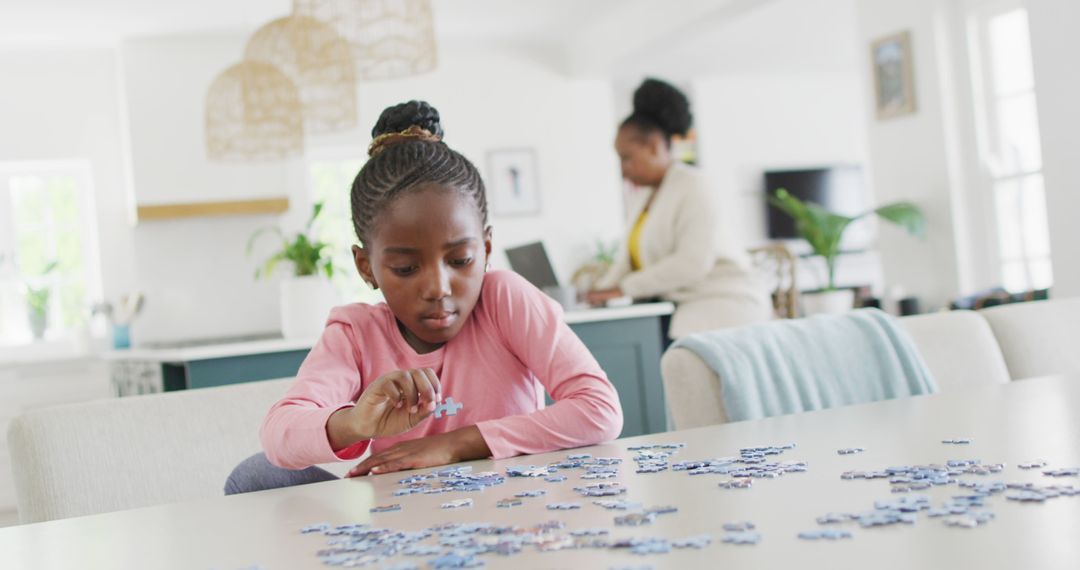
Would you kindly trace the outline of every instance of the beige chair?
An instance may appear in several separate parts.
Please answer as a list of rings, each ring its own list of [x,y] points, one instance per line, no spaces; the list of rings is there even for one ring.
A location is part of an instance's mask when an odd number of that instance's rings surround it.
[[[775,315],[779,318],[796,318],[798,314],[798,297],[799,293],[796,281],[797,270],[796,259],[787,247],[780,243],[772,243],[767,245],[750,249],[749,253],[753,264],[760,274],[770,285]]]
[[[31,411],[15,419],[8,433],[21,524],[197,499],[222,496],[225,480],[237,463],[261,449],[257,431],[268,408],[283,395],[292,379],[284,379],[178,392],[103,400]],[[339,475],[351,465],[345,462],[332,469]]]
[[[1021,379],[1055,374],[1080,373],[1080,298],[1018,303],[984,309],[979,312],[989,324],[997,338],[1012,378]]]
[[[1011,379],[991,329],[978,313],[967,311],[955,311],[901,318],[900,321],[912,338],[942,390],[954,390],[969,386],[1006,383]],[[722,380],[695,353],[687,349],[673,348],[663,355],[661,365],[665,396],[674,429],[685,429],[727,422],[722,397]]]

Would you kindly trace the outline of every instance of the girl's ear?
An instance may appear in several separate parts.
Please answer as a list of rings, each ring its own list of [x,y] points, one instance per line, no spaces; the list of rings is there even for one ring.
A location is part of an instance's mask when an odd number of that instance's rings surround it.
[[[487,226],[484,231],[485,264],[485,272],[490,269],[490,259],[492,251],[492,238],[493,230],[492,226]]]
[[[354,244],[351,249],[354,257],[354,262],[357,270],[362,279],[373,289],[378,289],[378,285],[371,268],[371,262],[367,249]]]

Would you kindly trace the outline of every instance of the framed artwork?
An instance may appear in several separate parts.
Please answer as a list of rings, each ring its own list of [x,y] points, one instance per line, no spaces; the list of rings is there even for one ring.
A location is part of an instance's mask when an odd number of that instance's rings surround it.
[[[872,43],[871,50],[876,108],[878,119],[887,119],[913,113],[916,109],[914,80],[910,31],[905,31],[880,38]]]
[[[502,149],[490,151],[488,155],[489,176],[488,181],[489,199],[493,214],[499,216],[523,216],[540,214],[540,200],[535,152],[531,149]]]

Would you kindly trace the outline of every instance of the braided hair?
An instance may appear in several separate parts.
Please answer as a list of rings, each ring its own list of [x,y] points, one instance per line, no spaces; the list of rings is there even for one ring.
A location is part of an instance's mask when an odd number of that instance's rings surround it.
[[[688,99],[680,90],[670,84],[653,78],[648,78],[635,91],[633,97],[633,113],[624,120],[621,126],[634,126],[644,134],[661,133],[669,146],[674,135],[685,136],[692,125],[692,116]]]
[[[488,217],[485,187],[477,169],[469,160],[442,142],[443,131],[438,111],[426,102],[415,100],[389,107],[382,112],[372,131],[373,141],[369,151],[370,158],[355,177],[351,192],[351,205],[354,229],[359,240],[364,244],[373,234],[379,213],[402,193],[427,184],[435,184],[453,188],[472,199],[480,213],[482,225],[486,227]]]

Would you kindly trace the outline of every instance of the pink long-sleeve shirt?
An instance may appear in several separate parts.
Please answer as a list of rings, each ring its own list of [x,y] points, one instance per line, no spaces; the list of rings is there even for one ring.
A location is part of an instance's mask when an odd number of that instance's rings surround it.
[[[419,355],[406,342],[388,305],[352,304],[335,308],[319,341],[307,356],[286,396],[269,410],[259,434],[269,461],[283,468],[298,469],[317,464],[358,458],[370,447],[374,454],[401,441],[442,433],[476,424],[495,459],[594,444],[618,437],[623,421],[618,395],[595,359],[564,321],[560,306],[515,273],[495,270],[486,274],[477,305],[459,334],[434,352]],[[443,396],[464,404],[457,414],[439,419],[429,417],[414,428],[396,436],[363,441],[338,451],[331,448],[325,426],[331,413],[354,404],[362,391],[384,374],[400,369],[433,368],[441,383]],[[556,403],[545,408],[544,389]]]

